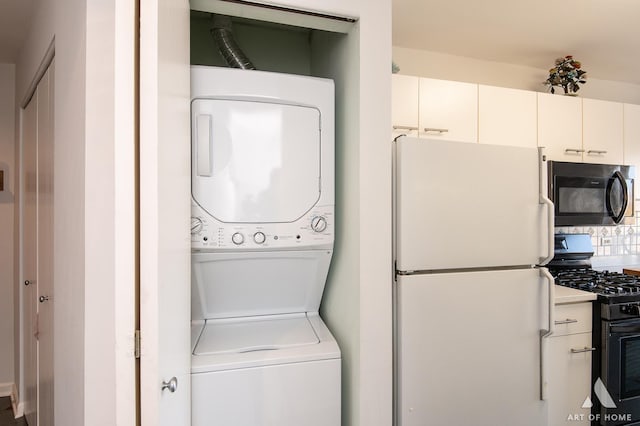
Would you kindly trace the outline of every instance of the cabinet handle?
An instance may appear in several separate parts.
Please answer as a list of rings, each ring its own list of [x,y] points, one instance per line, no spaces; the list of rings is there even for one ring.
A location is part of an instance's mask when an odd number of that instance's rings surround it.
[[[578,353],[591,352],[596,350],[596,348],[592,347],[585,347],[581,349],[576,349],[572,348],[571,351],[571,353]]]
[[[432,132],[440,134],[446,133],[450,130],[449,129],[437,128],[424,128],[424,132]]]
[[[572,153],[579,154],[585,152],[585,150],[583,149],[567,148],[566,150],[565,148],[565,153]]]
[[[587,155],[593,155],[591,154],[598,155],[602,155],[607,154],[608,151],[604,150],[588,150],[587,153]]]
[[[392,126],[393,130],[402,130],[413,131],[417,131],[420,129],[416,126],[404,126],[394,125]]]
[[[567,319],[563,320],[555,321],[555,324],[558,325],[565,324],[576,323],[579,321],[576,319]]]
[[[31,283],[31,281],[29,280],[25,280],[24,283],[25,286],[29,286]]]

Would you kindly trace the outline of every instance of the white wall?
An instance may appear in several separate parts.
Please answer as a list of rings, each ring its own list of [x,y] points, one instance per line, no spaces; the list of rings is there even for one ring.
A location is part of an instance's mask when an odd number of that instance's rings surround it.
[[[441,53],[393,46],[393,59],[400,68],[400,74],[412,75],[442,79],[467,82],[529,90],[539,92],[546,92],[547,87],[543,83],[548,76],[548,70],[481,60]],[[589,77],[578,93],[581,97],[640,104],[640,85],[597,79]]]
[[[14,176],[15,172],[14,162],[15,158],[15,116],[14,112],[15,94],[15,66],[11,64],[0,64],[0,170],[4,170],[4,191],[0,192],[0,246],[0,339],[3,343],[0,347],[0,383],[14,383],[14,287],[16,282],[14,278],[14,224],[15,182]]]

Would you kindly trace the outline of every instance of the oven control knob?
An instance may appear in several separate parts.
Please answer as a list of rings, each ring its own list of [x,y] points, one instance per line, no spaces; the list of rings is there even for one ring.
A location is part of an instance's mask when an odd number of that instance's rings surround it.
[[[256,232],[253,236],[254,242],[258,244],[262,244],[265,242],[266,238],[265,234],[262,232]]]
[[[238,232],[237,232],[232,235],[232,242],[237,245],[240,245],[244,243],[244,235]]]
[[[321,216],[317,216],[312,219],[311,224],[311,228],[316,232],[323,232],[327,227],[327,221],[325,217]]]

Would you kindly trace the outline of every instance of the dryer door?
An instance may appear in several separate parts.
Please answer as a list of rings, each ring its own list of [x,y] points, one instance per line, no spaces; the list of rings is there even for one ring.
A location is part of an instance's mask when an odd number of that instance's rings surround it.
[[[194,99],[192,103],[192,193],[194,201],[213,217],[224,223],[259,223],[292,222],[298,219],[311,209],[320,197],[320,111],[315,108],[290,104],[232,99]]]

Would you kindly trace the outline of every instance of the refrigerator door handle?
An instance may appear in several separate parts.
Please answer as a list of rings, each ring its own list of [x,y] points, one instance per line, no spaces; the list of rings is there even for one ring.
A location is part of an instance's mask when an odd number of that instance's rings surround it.
[[[622,187],[623,199],[621,208],[619,214],[617,215],[613,212],[612,201],[612,193],[613,181],[610,181],[606,189],[606,206],[609,214],[612,218],[615,224],[619,224],[624,218],[625,213],[627,208],[629,199],[628,194],[628,189],[625,178],[620,171],[615,171],[613,178],[619,181]]]
[[[554,246],[554,222],[555,216],[554,203],[547,197],[548,183],[548,178],[546,158],[543,147],[538,147],[540,171],[539,170],[540,183],[539,188],[540,200],[540,204],[545,204],[547,209],[547,235],[548,240],[547,253],[546,257],[541,257],[539,265],[545,265],[553,259],[555,247]]]
[[[548,317],[547,329],[540,330],[540,400],[544,401],[547,400],[547,369],[548,349],[547,349],[549,338],[554,334],[555,317],[554,313],[555,303],[555,281],[553,277],[549,272],[547,268],[539,268],[540,272],[546,279],[548,285],[548,289],[547,293],[548,297],[547,301]]]

